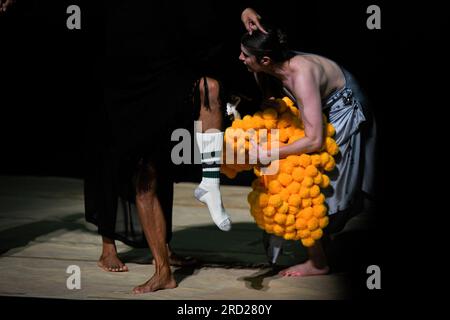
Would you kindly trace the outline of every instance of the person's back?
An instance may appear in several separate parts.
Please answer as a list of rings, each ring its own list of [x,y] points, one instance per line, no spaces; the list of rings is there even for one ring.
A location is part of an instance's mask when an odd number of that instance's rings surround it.
[[[295,91],[295,87],[300,85],[302,75],[306,73],[313,73],[315,78],[317,79],[320,90],[320,95],[323,101],[336,91],[343,88],[346,83],[344,73],[339,65],[335,62],[325,57],[319,55],[307,53],[295,52],[296,55],[289,59],[288,64],[289,72],[291,76],[286,79],[286,81],[283,81],[283,85],[291,92]]]

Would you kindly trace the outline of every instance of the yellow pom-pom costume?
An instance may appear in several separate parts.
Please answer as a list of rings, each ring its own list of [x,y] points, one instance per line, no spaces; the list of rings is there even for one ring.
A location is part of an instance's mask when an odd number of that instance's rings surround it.
[[[252,190],[248,196],[250,211],[258,226],[267,232],[282,237],[287,240],[300,240],[304,246],[310,247],[322,237],[324,228],[328,225],[327,208],[322,190],[330,185],[330,180],[326,172],[332,171],[336,164],[334,157],[339,151],[338,145],[334,139],[335,130],[324,115],[324,129],[325,137],[321,151],[308,154],[292,155],[277,161],[272,161],[271,166],[278,166],[278,171],[271,175],[264,175],[257,164],[249,165],[249,150],[251,145],[243,132],[236,131],[254,129],[257,142],[262,143],[270,150],[272,133],[264,135],[257,131],[261,129],[279,129],[278,142],[283,143],[291,143],[305,136],[304,129],[298,109],[288,97],[275,100],[279,103],[277,108],[269,108],[250,116],[234,120],[232,126],[226,130],[225,143],[229,144],[230,150],[245,151],[245,164],[222,164],[222,172],[230,178],[234,178],[239,171],[254,169],[257,178],[252,184]]]

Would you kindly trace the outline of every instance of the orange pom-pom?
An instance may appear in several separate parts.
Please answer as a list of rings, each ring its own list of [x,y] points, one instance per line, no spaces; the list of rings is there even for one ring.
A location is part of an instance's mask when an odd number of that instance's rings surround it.
[[[294,166],[291,162],[286,159],[281,161],[280,162],[280,171],[281,173],[285,173],[291,175],[292,172],[294,168]]]
[[[331,137],[334,136],[335,132],[335,129],[332,124],[328,123],[326,125],[326,135],[327,137]]]
[[[302,185],[298,182],[294,181],[292,182],[288,185],[286,189],[292,194],[294,194],[299,193],[301,186]]]
[[[299,162],[301,166],[305,168],[309,166],[311,163],[311,159],[310,155],[306,154],[304,154],[300,155],[300,157]]]
[[[314,246],[315,242],[315,240],[309,237],[310,238],[301,239],[302,244],[306,247],[310,247]]]
[[[308,207],[301,210],[300,209],[299,217],[305,219],[307,221],[309,221],[313,216],[313,214],[314,212],[312,207]]]
[[[294,102],[289,98],[285,96],[285,97],[282,98],[282,99],[288,107],[294,106]]]
[[[271,194],[278,194],[283,190],[283,186],[281,184],[278,180],[273,180],[269,182],[268,189]]]
[[[265,128],[268,129],[276,129],[277,127],[277,122],[276,120],[272,120],[266,119],[264,120]]]
[[[295,224],[296,220],[295,215],[291,214],[288,214],[286,218],[286,223],[285,221],[286,226],[290,226],[294,224]]]
[[[276,195],[272,195],[269,197],[268,204],[276,208],[280,207],[281,206],[283,202],[279,194],[274,194]]]
[[[322,174],[322,181],[320,185],[321,188],[325,188],[329,186],[330,182],[330,179],[326,174]]]
[[[292,181],[292,176],[286,173],[280,173],[278,176],[278,181],[285,187],[287,187]]]
[[[308,220],[307,225],[308,223],[308,229],[311,231],[313,231],[317,229],[318,227],[319,229],[319,221],[316,217],[312,217]]]
[[[273,217],[269,217],[265,215],[263,217],[264,224],[273,224],[274,222],[274,221]]]
[[[321,218],[325,216],[327,211],[327,209],[325,205],[321,204],[317,205],[314,205],[313,208],[314,213],[313,213],[316,218]]]
[[[269,199],[269,195],[265,193],[261,193],[259,196],[259,206],[262,208],[266,207],[268,203]]]
[[[262,116],[265,120],[276,120],[278,116],[278,114],[276,110],[272,108],[268,108],[263,111]]]
[[[289,197],[288,201],[289,205],[295,207],[299,207],[301,202],[301,198],[300,195],[296,194],[293,194]]]
[[[274,217],[274,221],[280,225],[284,225],[286,221],[287,218],[285,214],[276,213]]]
[[[302,199],[302,208],[304,208],[311,207],[312,205],[312,199],[310,198],[305,198],[307,199]]]
[[[310,188],[302,186],[300,190],[299,194],[301,198],[309,198],[310,196]]]
[[[322,183],[322,176],[321,172],[318,172],[318,173],[313,179],[314,184],[319,185]]]
[[[288,203],[283,201],[282,205],[277,209],[277,213],[283,214],[287,214],[289,210],[289,206]]]
[[[313,206],[314,205],[319,205],[324,203],[325,201],[325,197],[322,193],[320,194],[316,197],[312,199]]]
[[[289,211],[288,209],[289,214],[297,215],[298,211],[299,213],[299,208],[294,206],[289,206]]]
[[[326,216],[319,219],[319,224],[320,228],[324,229],[324,228],[328,226],[329,222],[329,218]]]
[[[307,166],[305,170],[306,175],[310,177],[315,177],[318,173],[318,172],[317,168],[313,165],[312,164],[308,166]]]
[[[287,188],[284,188],[279,194],[282,200],[286,202],[288,201],[290,194],[291,194]]]
[[[312,165],[317,167],[321,165],[321,156],[318,154],[315,154],[311,155],[311,161]]]
[[[324,167],[324,170],[328,171],[332,171],[335,167],[335,161],[333,157],[330,157],[329,161],[327,163]]]
[[[319,228],[311,232],[311,238],[315,240],[319,240],[323,235],[323,233],[322,229]]]
[[[263,211],[264,215],[268,217],[272,217],[275,213],[276,210],[275,209],[273,206],[268,206],[263,209]]]
[[[275,224],[273,229],[274,233],[278,236],[282,236],[284,232],[284,228],[281,226],[277,224]]]
[[[312,177],[308,176],[305,176],[305,177],[302,182],[302,184],[301,182],[302,187],[308,187],[308,188],[314,185],[314,181]]]
[[[297,218],[295,224],[296,229],[301,230],[307,229],[308,225],[307,224],[307,220],[306,220],[302,218]]]
[[[317,197],[320,194],[320,190],[319,186],[315,185],[313,185],[310,189],[310,197],[313,198]]]
[[[302,182],[305,176],[305,169],[301,167],[297,167],[293,169],[292,174],[293,179],[298,182]]]

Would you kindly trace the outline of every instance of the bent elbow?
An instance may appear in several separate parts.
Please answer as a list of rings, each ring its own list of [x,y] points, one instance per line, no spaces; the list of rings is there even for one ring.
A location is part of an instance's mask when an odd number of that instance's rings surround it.
[[[318,137],[319,138],[312,139],[310,146],[311,150],[311,152],[314,152],[319,151],[322,147],[323,143],[323,139]]]

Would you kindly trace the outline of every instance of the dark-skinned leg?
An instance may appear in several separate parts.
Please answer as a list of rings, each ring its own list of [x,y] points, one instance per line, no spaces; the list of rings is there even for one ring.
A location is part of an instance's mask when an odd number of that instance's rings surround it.
[[[177,285],[170,268],[169,261],[169,255],[166,240],[166,225],[161,205],[155,191],[156,185],[155,179],[152,179],[149,191],[137,191],[136,201],[137,209],[143,230],[155,261],[155,272],[149,280],[143,284],[134,288],[133,293],[142,293],[151,292],[163,289],[175,288]],[[150,169],[154,171],[151,167]]]
[[[105,236],[102,236],[102,253],[97,265],[106,271],[113,272],[128,272],[128,267],[118,258],[116,245],[114,240]]]
[[[201,78],[199,85],[201,106],[199,120],[202,126],[200,130],[196,127],[196,136],[197,142],[202,158],[202,181],[195,191],[195,197],[200,201],[207,205],[211,216],[215,224],[223,231],[229,231],[231,228],[231,219],[223,207],[220,190],[220,163],[222,155],[223,142],[222,121],[222,101],[220,101],[220,87],[217,80],[210,78],[206,78],[207,87],[205,88],[204,78]],[[205,132],[212,129],[216,129],[215,132]],[[208,98],[209,107],[206,102],[206,97]]]
[[[222,112],[222,101],[220,101],[220,87],[218,81],[212,78],[206,77],[208,87],[209,105],[209,109],[206,105],[205,94],[204,78],[201,79],[199,85],[201,106],[200,109],[199,121],[202,121],[202,133],[210,129],[215,129],[222,130],[223,113]]]

